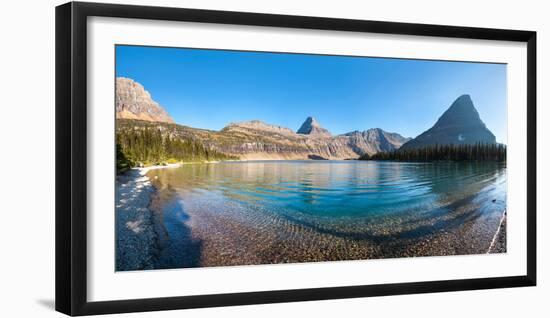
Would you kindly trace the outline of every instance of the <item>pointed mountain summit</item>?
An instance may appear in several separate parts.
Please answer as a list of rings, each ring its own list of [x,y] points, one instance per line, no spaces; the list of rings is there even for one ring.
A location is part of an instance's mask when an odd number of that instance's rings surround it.
[[[156,102],[152,98],[150,94],[140,83],[128,78],[118,77],[116,80],[116,118],[129,119],[134,119],[153,122],[157,122],[174,123],[174,121],[164,109]]]
[[[449,128],[454,126],[467,125],[472,125],[485,127],[485,125],[482,121],[476,109],[470,96],[468,95],[462,95],[457,98],[449,108],[448,110],[443,113],[434,126],[434,128],[442,129]]]
[[[310,116],[305,121],[298,130],[297,133],[300,134],[315,136],[330,137],[331,133],[327,130],[321,127],[319,123],[314,118]]]
[[[469,95],[460,95],[452,104],[441,116],[432,127],[412,140],[404,144],[400,149],[412,149],[435,145],[460,144],[475,144],[479,142],[484,143],[496,143],[496,139],[492,132],[488,129],[481,119]]]

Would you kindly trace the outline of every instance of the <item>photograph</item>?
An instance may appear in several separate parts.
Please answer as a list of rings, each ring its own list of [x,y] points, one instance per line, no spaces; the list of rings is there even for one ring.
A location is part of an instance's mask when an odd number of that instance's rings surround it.
[[[550,199],[550,164],[550,90],[544,88],[550,83],[550,18],[544,2],[462,1],[350,1],[242,0],[160,1],[32,0],[5,2],[3,15],[2,114],[2,255],[0,317],[181,318],[341,318],[358,314],[387,318],[549,317],[550,274],[543,262],[550,263]]]
[[[341,261],[372,261],[391,258],[446,257],[507,253],[507,64],[470,61],[415,59],[386,56],[359,56],[147,46],[116,44],[115,49],[114,107],[115,111],[115,157],[113,161],[115,197],[115,271],[129,271]]]

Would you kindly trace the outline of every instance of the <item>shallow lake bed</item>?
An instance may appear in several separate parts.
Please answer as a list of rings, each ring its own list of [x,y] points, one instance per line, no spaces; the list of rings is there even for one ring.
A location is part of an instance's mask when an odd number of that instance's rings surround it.
[[[500,225],[506,206],[506,166],[498,163],[453,163],[449,162],[416,163],[366,161],[255,161],[184,165],[178,168],[152,170],[147,175],[157,190],[152,205],[157,223],[158,249],[153,268],[174,268],[368,259],[403,257],[477,254],[492,252],[505,252],[506,247],[499,238],[498,248],[491,248],[491,244],[500,227],[500,237],[505,235],[505,228]]]

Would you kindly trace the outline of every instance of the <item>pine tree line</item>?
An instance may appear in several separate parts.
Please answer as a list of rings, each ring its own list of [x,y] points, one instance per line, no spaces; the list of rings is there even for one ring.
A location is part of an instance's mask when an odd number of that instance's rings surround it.
[[[183,161],[186,162],[194,162],[216,160],[221,160],[236,159],[235,157],[226,155],[206,147],[199,141],[170,136],[162,133],[161,129],[151,127],[136,129],[119,129],[116,133],[116,149],[117,171],[122,171],[140,165],[149,165]]]
[[[506,146],[502,144],[488,144],[476,143],[478,144],[444,145],[437,145],[421,148],[402,150],[397,150],[390,152],[382,152],[369,156],[367,153],[359,158],[361,160],[385,160],[408,161],[491,161],[502,162],[506,161]]]

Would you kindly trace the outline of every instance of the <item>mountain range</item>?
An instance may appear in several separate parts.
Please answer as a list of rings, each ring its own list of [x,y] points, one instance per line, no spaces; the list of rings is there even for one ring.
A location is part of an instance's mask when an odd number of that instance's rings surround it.
[[[495,143],[495,137],[485,126],[468,95],[460,96],[439,119],[434,126],[415,138],[407,138],[397,133],[387,132],[379,128],[374,128],[337,135],[333,135],[313,117],[307,117],[302,125],[295,131],[289,128],[270,124],[257,120],[231,123],[219,131],[195,128],[176,124],[170,116],[151,96],[142,85],[128,78],[116,78],[116,106],[117,130],[155,128],[161,131],[163,135],[173,138],[190,139],[201,142],[207,148],[245,160],[262,159],[355,159],[365,154],[372,155],[379,152],[389,152],[399,149],[411,149],[436,144],[482,143]]]

